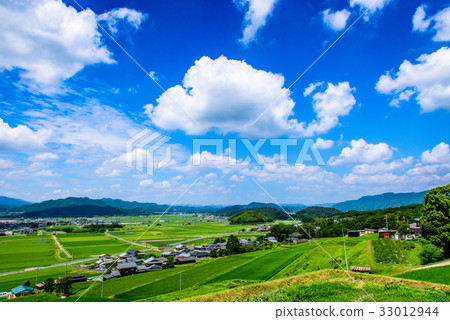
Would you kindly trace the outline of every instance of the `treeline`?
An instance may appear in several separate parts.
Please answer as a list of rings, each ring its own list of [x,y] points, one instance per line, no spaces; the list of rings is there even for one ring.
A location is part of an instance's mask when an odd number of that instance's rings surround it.
[[[414,223],[414,219],[422,215],[422,204],[411,205],[400,207],[366,211],[351,211],[339,214],[332,217],[320,217],[314,218],[306,217],[302,219],[303,224],[297,227],[292,224],[277,224],[273,226],[270,232],[267,236],[273,236],[279,241],[285,241],[290,233],[297,232],[303,235],[304,238],[309,238],[308,234],[315,238],[332,237],[342,236],[342,233],[346,234],[350,230],[356,230],[368,228],[371,229],[379,229],[386,226],[386,216],[387,220],[388,228],[396,230],[400,233],[408,233],[409,224]]]

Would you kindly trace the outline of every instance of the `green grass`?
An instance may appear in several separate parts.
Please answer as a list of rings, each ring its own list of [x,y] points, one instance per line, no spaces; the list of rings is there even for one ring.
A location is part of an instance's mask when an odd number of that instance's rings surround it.
[[[34,266],[45,266],[62,262],[62,259],[58,259],[55,253],[55,245],[50,235],[45,235],[43,243],[41,243],[41,237],[36,235],[20,235],[16,236],[0,237],[0,273],[9,271],[22,270]]]
[[[396,276],[400,278],[409,279],[423,281],[435,283],[439,283],[443,284],[450,285],[450,265],[446,266],[429,268],[413,271],[407,272]]]
[[[245,300],[252,302],[346,302],[361,301],[370,302],[374,300],[367,294],[370,294],[376,302],[409,302],[413,301],[428,302],[448,302],[450,298],[450,291],[440,290],[425,290],[408,287],[410,286],[397,284],[375,285],[366,284],[363,288],[352,285],[333,282],[321,282],[317,281],[307,285],[297,285],[278,289],[263,293]]]
[[[230,280],[268,280],[294,261],[305,252],[296,248],[291,249],[283,249],[278,251],[270,252],[258,258],[254,259],[248,263],[240,267],[225,273],[206,282],[208,284]]]

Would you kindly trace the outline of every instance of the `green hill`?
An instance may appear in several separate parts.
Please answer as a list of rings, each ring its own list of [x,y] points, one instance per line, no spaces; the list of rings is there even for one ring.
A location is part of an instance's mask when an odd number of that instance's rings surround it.
[[[230,223],[233,224],[248,224],[257,223],[272,222],[273,218],[267,216],[257,211],[252,210],[248,210],[234,215],[229,218]]]
[[[407,193],[386,193],[379,195],[369,196],[365,196],[357,200],[352,200],[338,203],[332,206],[340,211],[357,210],[370,210],[383,209],[391,207],[397,207],[415,204],[419,204],[424,203],[424,198],[423,198],[428,191],[422,191],[424,192],[413,193],[415,192]]]
[[[83,217],[106,216],[122,216],[127,214],[124,211],[117,208],[106,206],[84,205],[77,206],[73,205],[68,207],[55,207],[43,210],[37,211],[31,211],[20,214],[20,217],[28,218],[45,217]]]
[[[313,206],[302,209],[295,214],[295,217],[299,219],[309,218],[324,217],[331,217],[343,213],[337,209],[328,207]]]
[[[30,204],[29,202],[19,199],[11,198],[3,196],[0,196],[0,205],[6,207],[21,206]]]
[[[271,208],[279,210],[280,209],[279,205],[272,203],[267,203],[251,202],[251,203],[244,205],[237,205],[229,206],[216,210],[215,212],[219,214],[229,215],[229,213],[239,211],[237,210],[254,209],[259,209],[268,207]],[[283,207],[286,211],[290,212],[297,211],[307,206],[300,204],[296,204],[294,205],[283,205]]]
[[[10,212],[25,212],[23,213],[29,212],[44,211],[49,209],[56,208],[87,205],[92,206],[103,207],[108,205],[100,200],[93,200],[86,197],[82,198],[70,197],[69,198],[45,201],[38,203],[16,207],[18,206],[12,208],[7,211]]]

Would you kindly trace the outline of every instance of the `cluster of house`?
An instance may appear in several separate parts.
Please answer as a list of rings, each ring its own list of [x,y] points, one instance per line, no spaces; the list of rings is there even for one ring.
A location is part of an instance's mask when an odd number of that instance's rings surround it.
[[[8,299],[12,299],[23,296],[37,293],[42,290],[44,289],[44,282],[43,282],[36,284],[34,288],[31,287],[26,285],[21,285],[12,289],[11,290],[10,292],[6,292],[0,293],[0,297],[8,297]],[[72,275],[68,275],[73,279],[71,279],[72,283],[81,282],[87,281],[88,280],[85,275],[79,274],[70,274]],[[57,283],[57,280],[54,280],[55,284]],[[67,294],[62,296],[64,297],[68,296]],[[64,277],[65,276],[61,276],[60,278]]]
[[[267,232],[269,232],[271,230],[271,226],[269,225],[265,226],[267,225],[262,225],[264,226],[257,226],[253,228],[254,231]]]
[[[174,250],[161,252],[160,257],[151,257],[145,259],[145,253],[140,251],[130,250],[119,255],[115,268],[108,274],[104,275],[102,280],[106,280],[115,277],[120,277],[143,272],[156,271],[162,270],[167,263],[168,263],[169,257],[173,257],[174,264],[192,263],[209,256],[212,250],[216,250],[225,249],[227,243],[223,243],[204,245],[200,245],[189,248],[184,245],[177,245]],[[106,269],[116,263],[116,260],[112,259],[110,255],[102,254],[96,264],[101,268]]]
[[[419,218],[415,218],[413,223],[409,225],[409,233],[403,234],[397,233],[397,230],[390,230],[386,228],[377,229],[373,229],[355,230],[348,231],[347,236],[350,237],[358,237],[366,234],[377,233],[379,234],[379,238],[390,239],[413,239],[418,238],[422,236],[422,232],[419,223]]]
[[[61,219],[55,218],[49,219],[45,218],[27,219],[19,218],[21,219],[0,220],[0,235],[8,236],[12,236],[20,234],[33,234],[38,232],[44,229],[49,225],[51,229],[53,226],[64,225],[75,225],[81,227],[91,224],[102,224],[106,225],[113,224],[118,224],[120,221],[110,221],[98,219],[91,220],[86,218],[70,219]]]

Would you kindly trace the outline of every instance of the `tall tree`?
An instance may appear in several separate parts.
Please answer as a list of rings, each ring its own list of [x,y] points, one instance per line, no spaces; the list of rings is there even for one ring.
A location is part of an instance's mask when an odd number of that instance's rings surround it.
[[[65,294],[70,294],[72,289],[72,277],[68,276],[66,276],[59,279],[58,279],[56,284],[55,289],[58,293]]]
[[[227,250],[230,254],[239,253],[241,252],[241,245],[237,237],[233,235],[230,235],[227,242],[226,247]]]
[[[425,196],[425,203],[423,209],[423,215],[420,221],[423,236],[431,241],[435,245],[443,249],[443,252],[446,257],[450,257],[450,183],[448,185],[431,189]]]
[[[45,292],[51,292],[53,291],[55,286],[54,281],[54,279],[53,278],[49,278],[45,280],[43,289],[44,289]]]

